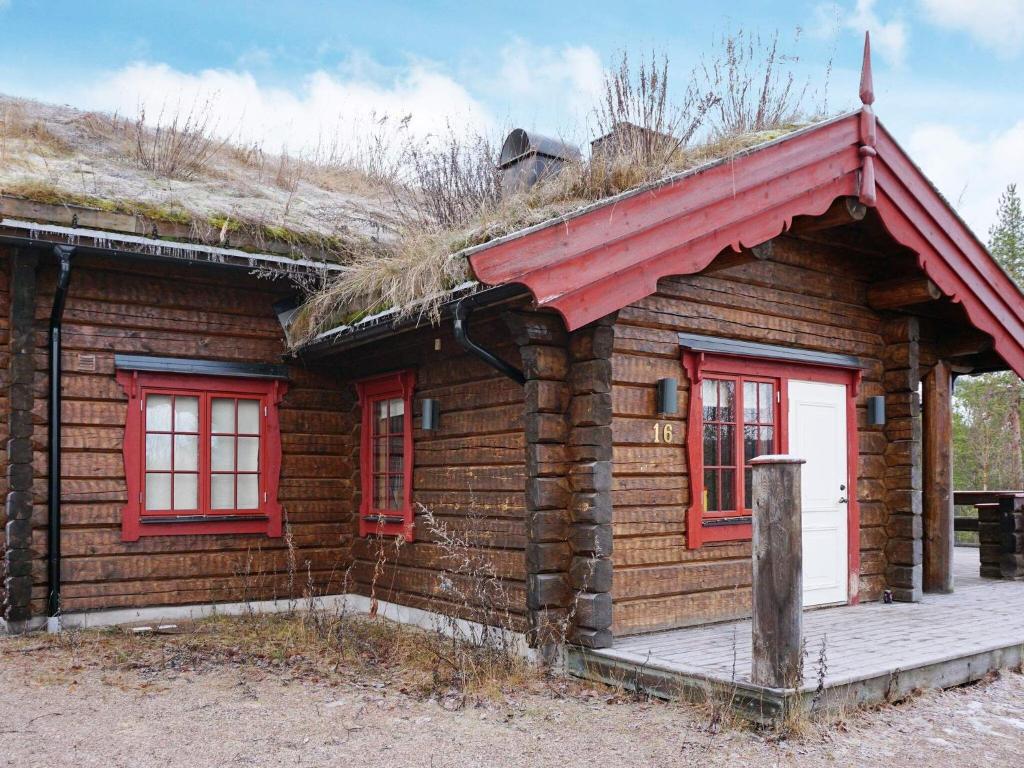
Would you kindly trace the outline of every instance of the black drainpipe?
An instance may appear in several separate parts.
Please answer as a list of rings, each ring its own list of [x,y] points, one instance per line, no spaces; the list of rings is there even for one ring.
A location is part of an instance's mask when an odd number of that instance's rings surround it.
[[[61,326],[67,292],[71,274],[71,259],[75,249],[70,246],[55,246],[54,252],[58,260],[58,276],[49,326],[49,380],[48,457],[48,579],[49,588],[47,614],[51,619],[58,616],[60,611],[61,563]]]
[[[469,336],[469,319],[473,309],[482,304],[479,297],[485,294],[473,294],[460,299],[455,307],[453,328],[455,338],[461,346],[490,366],[521,385],[525,384],[526,378],[523,372],[495,354],[475,343]],[[505,298],[502,293],[496,292],[488,295],[490,299],[495,302]],[[510,293],[519,293],[522,289],[517,286],[508,286]]]

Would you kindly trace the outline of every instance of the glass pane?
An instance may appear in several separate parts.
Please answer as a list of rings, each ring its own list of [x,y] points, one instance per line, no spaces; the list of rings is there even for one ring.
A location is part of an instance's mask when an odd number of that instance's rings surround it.
[[[705,379],[702,384],[703,417],[704,421],[712,421],[716,420],[717,408],[717,383],[715,380]]]
[[[735,511],[736,507],[735,492],[735,470],[731,469],[722,469],[720,477],[720,489],[721,511]]]
[[[721,508],[719,507],[718,484],[718,470],[704,470],[705,502],[705,511],[717,511]]]
[[[759,431],[759,427],[750,425],[745,425],[743,429],[744,439],[744,461],[747,462],[759,455],[759,444],[758,439]]]
[[[243,434],[258,435],[260,432],[259,426],[260,418],[260,405],[259,401],[253,400],[238,400],[238,433]]]
[[[719,381],[719,420],[727,422],[735,422],[735,409],[734,405],[735,397],[735,383],[732,381]]]
[[[736,463],[735,456],[735,441],[736,439],[735,426],[731,425],[724,425],[719,427],[720,431],[720,445],[721,465],[726,466],[732,465]]]
[[[171,470],[171,434],[148,434],[146,437],[146,470]]]
[[[235,403],[234,399],[222,398],[214,398],[212,401],[212,431],[218,433],[233,433],[235,430]]]
[[[174,403],[175,411],[175,431],[188,432],[198,432],[199,416],[199,398],[190,396],[177,396]]]
[[[404,436],[400,435],[395,435],[389,438],[389,452],[392,457],[401,457],[404,452]]]
[[[760,409],[759,422],[767,424],[774,423],[774,407],[775,401],[774,386],[770,383],[759,383],[759,397]]]
[[[174,473],[174,510],[192,510],[197,509],[198,491],[198,475],[191,473]]]
[[[168,395],[149,395],[146,399],[146,431],[171,431],[171,418],[172,398]]]
[[[198,468],[198,435],[175,435],[174,465],[174,469],[180,471],[196,471]]]
[[[763,426],[759,428],[758,455],[771,455],[774,451],[774,428],[769,426]]]
[[[158,474],[146,473],[146,479],[145,506],[147,510],[169,510],[171,503],[171,474]]]
[[[387,433],[388,409],[388,401],[382,400],[376,403],[375,412],[376,410],[376,418],[374,422],[374,435],[383,435]]]
[[[403,492],[403,479],[402,475],[389,475],[389,504],[388,508],[394,510],[401,510],[404,495]]]
[[[387,472],[386,459],[387,438],[379,438],[374,440],[374,473]]]
[[[211,475],[211,509],[234,509],[234,487],[235,475],[231,474],[223,475]]]
[[[752,509],[752,469],[748,467],[744,472],[745,500],[745,509]]]
[[[237,487],[238,500],[237,505],[237,509],[257,509],[259,506],[259,490],[258,475],[252,474],[244,474],[238,476]]]
[[[712,424],[705,424],[703,430],[704,462],[705,466],[714,466],[718,464],[718,429],[716,425]]]
[[[259,437],[238,437],[237,471],[254,472],[259,470]]]
[[[404,425],[404,401],[401,399],[393,399],[389,401],[389,407],[390,423],[389,432],[393,434],[402,434]]]
[[[211,436],[211,469],[214,471],[233,471],[235,468],[235,463],[234,450],[235,438],[228,436]]]
[[[374,492],[373,507],[376,509],[386,509],[387,483],[387,476],[384,474],[374,476]]]
[[[756,382],[743,382],[743,421],[749,423],[753,423],[757,421],[758,415],[758,402],[757,400],[758,386]]]

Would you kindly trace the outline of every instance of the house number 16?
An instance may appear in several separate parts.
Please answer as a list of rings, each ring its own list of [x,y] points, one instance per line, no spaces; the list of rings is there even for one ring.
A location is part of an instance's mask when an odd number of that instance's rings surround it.
[[[654,433],[654,443],[664,443],[672,442],[673,438],[673,424],[663,424],[658,422],[653,425]]]

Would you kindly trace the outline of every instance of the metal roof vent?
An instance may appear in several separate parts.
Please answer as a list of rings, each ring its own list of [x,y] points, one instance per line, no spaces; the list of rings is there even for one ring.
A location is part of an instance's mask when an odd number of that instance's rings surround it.
[[[563,141],[517,128],[510,132],[501,149],[498,166],[502,173],[502,188],[504,193],[509,193],[528,189],[542,179],[556,173],[567,162],[577,161],[582,157],[578,148]]]

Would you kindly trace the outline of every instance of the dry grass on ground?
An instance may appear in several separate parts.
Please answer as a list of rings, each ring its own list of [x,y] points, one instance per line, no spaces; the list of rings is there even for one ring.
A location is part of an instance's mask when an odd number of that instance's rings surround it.
[[[1018,767],[1024,744],[1024,676],[1014,673],[955,690],[923,694],[903,704],[848,714],[844,720],[811,724],[798,739],[721,723],[709,708],[651,701],[524,667],[508,669],[454,691],[438,670],[432,634],[362,617],[346,618],[346,648],[301,617],[251,617],[202,621],[173,635],[136,636],[119,629],[0,639],[0,764],[27,766],[268,766],[273,765],[418,766],[553,766],[581,768],[599,763],[624,766],[704,765],[845,766],[890,768],[896,766]]]

